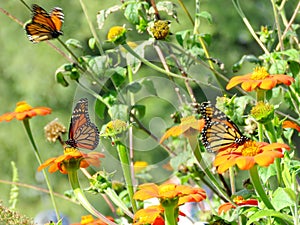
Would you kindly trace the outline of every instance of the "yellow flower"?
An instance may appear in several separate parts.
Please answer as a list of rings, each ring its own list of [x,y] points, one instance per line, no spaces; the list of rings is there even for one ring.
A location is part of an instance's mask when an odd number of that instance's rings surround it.
[[[24,119],[33,117],[39,115],[46,115],[51,113],[51,109],[47,107],[33,107],[26,103],[26,101],[21,101],[16,104],[16,107],[14,112],[9,112],[4,114],[0,116],[0,122],[5,120],[6,122],[10,121],[15,118],[18,120],[24,120]]]
[[[126,40],[126,29],[123,27],[119,26],[115,26],[111,28],[108,33],[107,37],[108,41],[113,42],[115,44],[124,44]]]

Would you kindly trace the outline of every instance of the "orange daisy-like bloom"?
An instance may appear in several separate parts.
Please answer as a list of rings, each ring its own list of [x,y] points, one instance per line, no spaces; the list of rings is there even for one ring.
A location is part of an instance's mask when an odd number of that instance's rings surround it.
[[[165,140],[171,136],[178,136],[182,134],[186,136],[188,136],[192,135],[196,133],[198,134],[204,127],[205,123],[204,119],[197,120],[194,116],[187,116],[189,117],[182,118],[180,124],[176,126],[174,126],[167,130],[165,134],[162,137],[160,141],[161,144],[164,140]]]
[[[34,116],[41,115],[46,115],[51,113],[51,109],[46,107],[33,107],[28,104],[24,101],[23,101],[16,103],[16,107],[14,112],[9,112],[4,114],[0,116],[0,122],[5,120],[6,122],[10,121],[15,118],[18,120],[23,120],[26,118],[30,118]]]
[[[68,172],[68,168],[73,168],[77,169],[82,168],[87,168],[89,165],[98,166],[100,165],[100,159],[98,158],[104,158],[104,155],[100,153],[96,152],[84,153],[75,148],[68,148],[70,147],[64,149],[64,155],[63,155],[46,160],[43,164],[38,167],[38,171],[40,171],[45,168],[49,166],[49,170],[47,170],[51,173],[56,172],[58,169],[62,174],[67,174]]]
[[[278,74],[270,75],[266,70],[264,67],[259,67],[255,68],[253,73],[248,74],[241,76],[236,76],[231,79],[227,85],[226,88],[228,90],[237,85],[241,83],[242,83],[241,88],[249,92],[255,90],[256,88],[260,88],[265,90],[269,90],[273,88],[278,84],[280,84],[291,85],[291,84],[294,80],[293,78],[287,75],[282,74]]]
[[[161,206],[159,205],[155,205],[157,206],[150,206],[144,209],[141,209],[136,212],[134,216],[134,221],[133,225],[142,225],[146,224],[153,225],[163,225],[165,224],[164,219],[164,208]]]
[[[290,149],[288,145],[281,143],[276,143],[270,144],[263,142],[257,142],[249,140],[244,143],[244,144],[237,147],[229,148],[225,150],[218,153],[214,161],[214,166],[218,168],[218,173],[223,173],[232,166],[236,165],[242,170],[248,170],[252,168],[255,164],[266,167],[273,163],[275,158],[283,158],[282,148],[289,150]]]
[[[285,128],[291,128],[297,130],[299,133],[300,131],[300,126],[297,124],[291,121],[287,120],[283,122],[282,127]]]
[[[258,201],[255,199],[249,199],[245,200],[242,196],[238,196],[234,198],[233,201],[237,206],[258,206]],[[218,210],[218,214],[221,214],[222,212],[226,212],[233,208],[236,208],[236,206],[229,202],[228,202],[221,205]]]
[[[71,225],[106,225],[108,224],[104,222],[100,219],[95,219],[91,216],[93,215],[85,215],[87,216],[82,216],[81,218],[81,222],[79,223],[74,223]],[[108,216],[109,217],[105,217],[108,219],[113,222],[114,222],[114,219],[112,217]]]
[[[153,183],[146,183],[148,184],[143,184],[139,186],[139,189],[141,189],[134,194],[134,199],[140,200],[144,200],[152,198],[159,198],[161,201],[169,199],[179,198],[178,203],[178,205],[181,205],[187,202],[199,202],[205,199],[206,198],[206,194],[204,190],[200,188],[194,188],[189,186],[172,184],[168,183],[169,184],[163,184],[159,186]]]

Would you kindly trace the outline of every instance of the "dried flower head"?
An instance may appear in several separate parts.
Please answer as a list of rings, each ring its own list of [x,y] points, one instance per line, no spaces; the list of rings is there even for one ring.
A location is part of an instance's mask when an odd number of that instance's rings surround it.
[[[54,120],[47,124],[44,128],[45,135],[46,139],[50,142],[56,142],[57,139],[61,139],[62,134],[66,133],[66,127],[62,124],[58,122],[58,118],[55,118]]]

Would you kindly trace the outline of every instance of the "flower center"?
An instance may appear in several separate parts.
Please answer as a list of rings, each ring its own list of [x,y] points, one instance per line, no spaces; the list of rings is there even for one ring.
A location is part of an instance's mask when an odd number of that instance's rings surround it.
[[[18,113],[28,111],[32,109],[33,108],[24,101],[20,101],[22,102],[19,102],[15,105],[17,105],[15,109],[15,112]]]
[[[244,145],[241,152],[243,156],[254,156],[261,152],[261,149],[257,146],[255,142],[251,141],[247,141]]]
[[[234,198],[233,201],[238,204],[239,203],[243,203],[245,201],[243,197],[242,196],[238,196]]]
[[[64,154],[73,153],[74,152],[75,153],[79,151],[75,148],[71,147],[66,147],[64,150]]]
[[[253,72],[251,76],[251,79],[254,80],[262,80],[269,76],[269,74],[264,67],[256,67]]]

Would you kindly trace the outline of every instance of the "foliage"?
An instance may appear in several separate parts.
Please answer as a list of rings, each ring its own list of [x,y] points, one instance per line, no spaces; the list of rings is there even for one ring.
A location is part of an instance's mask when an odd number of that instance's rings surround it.
[[[299,163],[296,149],[299,144],[299,81],[300,67],[298,2],[294,1],[270,1],[268,6],[258,0],[244,6],[237,0],[232,0],[231,4],[217,1],[209,4],[203,1],[112,1],[95,5],[79,0],[80,10],[74,7],[75,2],[61,3],[64,14],[64,22],[61,14],[35,12],[31,21],[26,17],[20,18],[36,30],[27,30],[27,34],[40,42],[33,45],[27,40],[22,53],[23,59],[28,48],[35,48],[35,53],[46,62],[55,61],[56,71],[47,64],[40,65],[37,58],[29,57],[27,66],[23,68],[26,74],[35,69],[39,74],[55,73],[55,85],[48,86],[47,93],[40,84],[49,82],[49,77],[34,79],[21,79],[23,74],[10,78],[3,69],[3,83],[11,83],[16,95],[36,103],[53,106],[52,112],[66,120],[72,103],[83,97],[89,98],[89,108],[76,107],[73,111],[69,134],[70,142],[65,142],[66,128],[55,120],[45,126],[46,139],[58,143],[55,147],[64,149],[64,154],[54,158],[55,153],[45,149],[54,147],[42,141],[41,129],[46,120],[32,117],[49,114],[51,110],[45,107],[20,107],[20,101],[14,112],[6,113],[0,117],[0,121],[9,121],[15,118],[22,121],[34,153],[30,152],[26,159],[30,163],[35,156],[37,164],[23,168],[34,174],[37,168],[43,171],[42,183],[46,183],[55,216],[51,223],[64,224],[59,213],[65,209],[59,204],[54,191],[73,190],[67,192],[69,202],[76,210],[67,212],[72,219],[83,216],[80,224],[193,224],[200,221],[215,224],[299,224]],[[11,206],[18,208],[18,204],[30,204],[30,200],[24,203],[16,201],[20,198],[19,185],[31,190],[33,186],[26,186],[28,173],[23,179],[15,167],[10,196]],[[7,9],[0,8],[7,21],[24,26],[17,18],[18,8],[10,10],[7,2]],[[96,151],[104,151],[85,154],[89,146],[98,146],[91,138],[98,134],[96,128],[89,132],[94,122],[99,128],[101,141]],[[51,173],[58,171],[68,175],[50,174],[60,187],[54,189],[45,169],[48,165]],[[2,145],[12,149],[16,144],[7,137],[13,134],[8,132],[3,136],[7,141]],[[97,195],[102,195],[108,207],[100,207]],[[27,142],[19,138],[18,148],[27,148]],[[180,206],[186,203],[191,204],[190,210],[182,212]],[[148,207],[146,200],[153,197],[159,200]],[[218,24],[223,20],[229,25],[220,29]],[[54,50],[51,54],[42,54],[46,48]],[[4,92],[9,93],[10,88],[1,83]],[[13,105],[11,96],[3,105]],[[84,208],[95,217],[84,216]],[[22,5],[31,10],[30,6],[21,0]],[[220,14],[215,12],[216,8],[223,10]],[[88,166],[99,165],[101,160],[101,168]],[[233,76],[237,72],[246,75]],[[41,158],[52,157],[45,162]],[[207,207],[200,201],[209,202]],[[65,23],[60,31],[60,22]],[[231,19],[233,13],[238,17]]]

